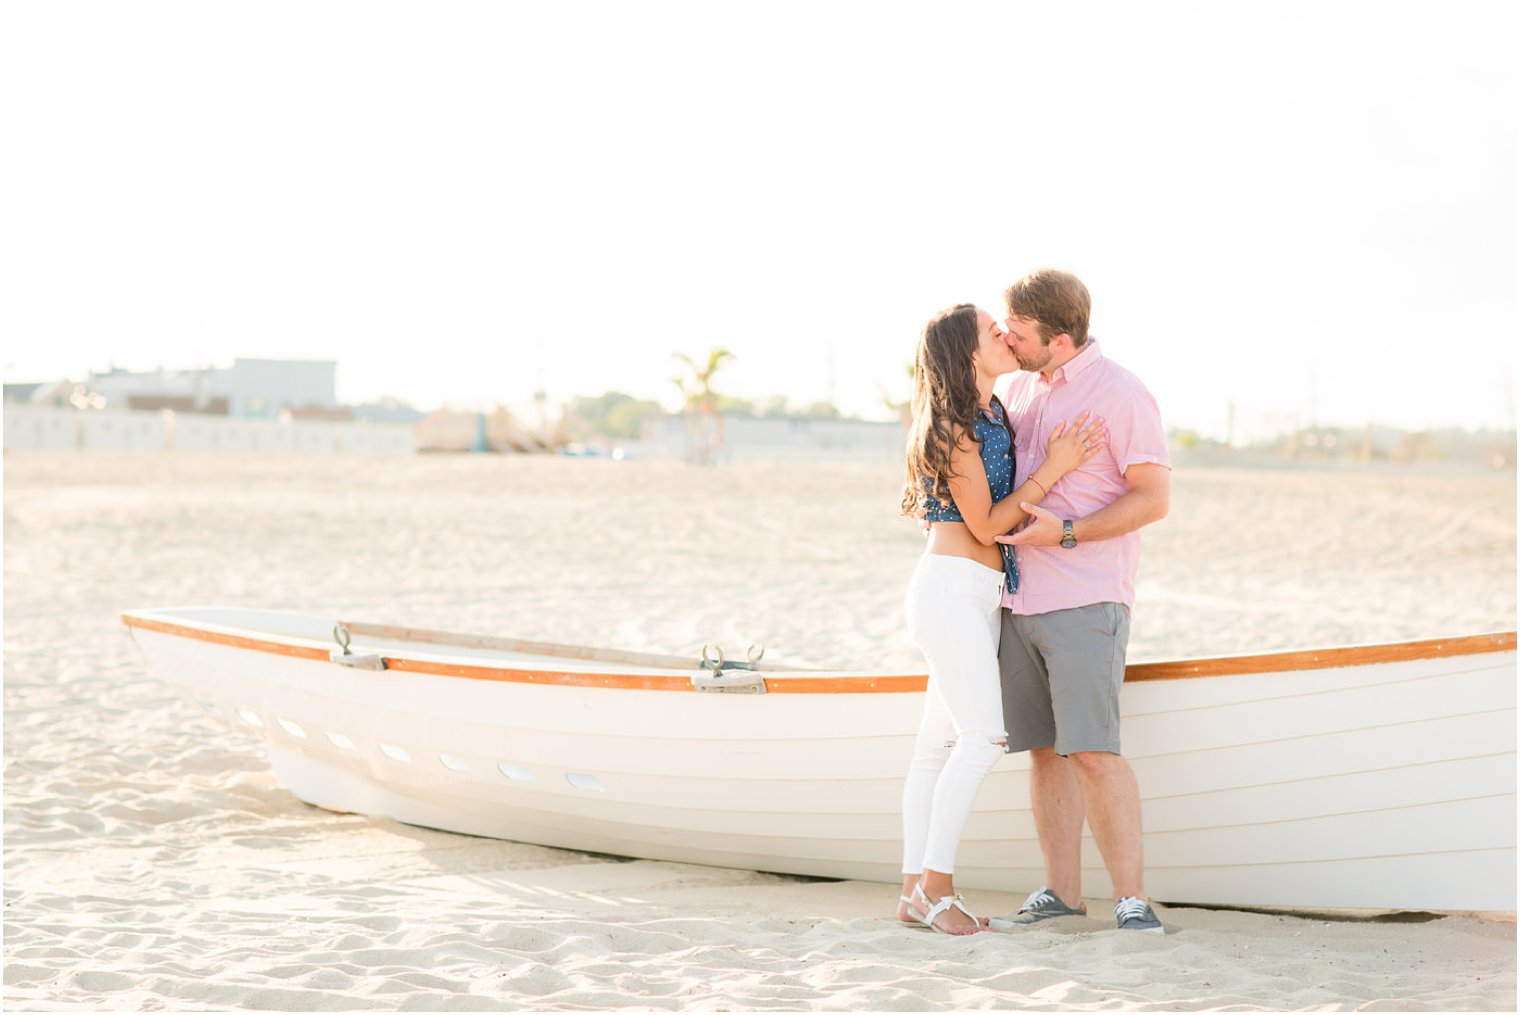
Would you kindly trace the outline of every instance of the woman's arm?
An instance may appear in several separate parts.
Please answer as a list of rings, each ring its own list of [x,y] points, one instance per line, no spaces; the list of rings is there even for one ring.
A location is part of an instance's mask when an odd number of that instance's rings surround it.
[[[954,475],[948,481],[951,493],[966,525],[976,539],[984,545],[993,546],[997,536],[1007,533],[1026,518],[1021,502],[1038,503],[1054,483],[1098,452],[1103,445],[1100,419],[1083,427],[1087,414],[1083,412],[1068,430],[1064,422],[1058,424],[1050,439],[1046,461],[1024,482],[999,502],[993,503],[979,447],[975,440],[963,432],[958,433],[951,454],[951,469]]]

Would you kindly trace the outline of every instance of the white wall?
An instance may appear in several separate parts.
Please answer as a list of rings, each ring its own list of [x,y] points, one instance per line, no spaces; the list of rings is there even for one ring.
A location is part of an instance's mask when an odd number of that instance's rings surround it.
[[[8,450],[77,449],[96,450],[146,450],[409,454],[415,450],[414,425],[353,422],[252,420],[171,412],[81,411],[10,404],[4,408],[4,447]]]
[[[903,460],[905,432],[899,423],[827,418],[765,418],[724,414],[724,449],[718,457],[720,461],[827,460],[890,463]],[[683,414],[652,418],[645,428],[643,436],[644,443],[659,447],[669,456],[679,458],[686,454],[688,420]]]
[[[5,449],[65,449],[80,447],[80,424],[78,412],[72,409],[62,410],[50,407],[10,403],[3,407],[3,443]]]
[[[79,417],[80,442],[77,446],[89,450],[155,450],[165,447],[166,420],[169,414],[158,412],[106,411],[73,412]]]

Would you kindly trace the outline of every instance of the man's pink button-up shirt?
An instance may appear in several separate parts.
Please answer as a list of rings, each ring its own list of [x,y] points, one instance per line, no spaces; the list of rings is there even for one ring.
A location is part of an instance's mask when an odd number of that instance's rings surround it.
[[[1091,337],[1081,352],[1053,373],[1048,383],[1040,372],[1015,373],[1003,400],[1015,433],[1016,483],[1022,483],[1045,461],[1047,441],[1058,422],[1070,423],[1083,410],[1103,418],[1108,431],[1106,446],[1087,463],[1060,479],[1038,504],[1063,519],[1077,519],[1091,514],[1129,492],[1124,472],[1135,463],[1151,463],[1171,467],[1158,404],[1136,376],[1105,357]],[[1132,607],[1140,549],[1140,534],[1137,530],[1115,538],[1080,543],[1073,550],[1054,546],[1017,546],[1020,591],[1003,595],[1003,605],[1014,613],[1030,615],[1112,601]]]

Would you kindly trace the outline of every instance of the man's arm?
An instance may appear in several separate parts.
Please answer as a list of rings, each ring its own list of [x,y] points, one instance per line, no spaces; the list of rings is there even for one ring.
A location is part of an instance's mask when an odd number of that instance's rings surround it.
[[[1073,533],[1079,544],[1124,535],[1165,517],[1169,511],[1170,469],[1165,466],[1149,463],[1138,463],[1130,466],[1124,475],[1130,490],[1110,504],[1082,519],[1073,519]],[[1063,536],[1063,519],[1036,505],[1026,503],[1021,505],[1033,518],[1026,527],[1011,535],[997,537],[997,541],[1013,545],[1058,546]]]

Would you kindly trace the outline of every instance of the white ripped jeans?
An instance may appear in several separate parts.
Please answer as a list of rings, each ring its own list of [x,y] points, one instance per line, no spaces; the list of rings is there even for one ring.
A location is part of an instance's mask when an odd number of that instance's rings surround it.
[[[923,716],[903,793],[904,874],[919,874],[926,869],[953,874],[957,847],[983,779],[1004,752],[1003,708],[997,655],[1001,625],[999,613],[1004,574],[967,558],[925,553],[908,585],[906,601],[907,628],[928,662],[929,676]]]

